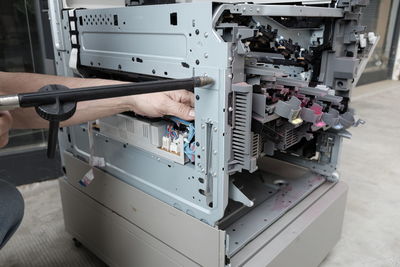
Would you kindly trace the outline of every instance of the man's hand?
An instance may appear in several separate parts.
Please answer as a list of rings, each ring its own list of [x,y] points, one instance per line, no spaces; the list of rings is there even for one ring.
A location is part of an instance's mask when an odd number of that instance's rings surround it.
[[[161,117],[166,115],[170,115],[178,117],[188,121],[194,120],[195,116],[194,108],[194,94],[188,91],[184,90],[177,91],[172,91],[139,95],[131,96],[133,107],[132,105],[132,110],[137,114],[149,117]]]
[[[12,118],[9,112],[4,111],[0,111],[0,147],[5,147],[3,146],[7,145],[9,137],[9,130],[11,129],[12,123]]]

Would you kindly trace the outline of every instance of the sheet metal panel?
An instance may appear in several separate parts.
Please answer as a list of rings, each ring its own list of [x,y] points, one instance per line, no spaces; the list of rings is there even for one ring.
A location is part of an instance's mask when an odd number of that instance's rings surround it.
[[[89,186],[84,187],[79,184],[79,180],[90,170],[89,166],[85,163],[73,157],[68,153],[64,153],[65,166],[68,176],[68,182],[77,189],[86,194],[117,214],[127,219],[146,232],[173,248],[200,265],[205,266],[223,266],[225,253],[224,249],[225,235],[224,231],[218,230],[182,212],[127,184],[96,168],[93,169],[95,178]]]

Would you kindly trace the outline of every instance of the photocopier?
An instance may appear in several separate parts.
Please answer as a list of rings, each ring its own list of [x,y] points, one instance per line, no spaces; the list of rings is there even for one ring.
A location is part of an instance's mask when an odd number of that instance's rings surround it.
[[[213,84],[194,88],[195,106],[195,121],[186,121],[176,117],[148,118],[129,112],[70,127],[60,128],[59,141],[65,177],[59,180],[66,231],[110,266],[249,266],[312,267],[320,264],[340,238],[348,188],[340,179],[338,168],[342,139],[351,137],[348,129],[361,123],[350,106],[351,94],[379,38],[359,23],[362,9],[368,4],[368,0],[254,0],[250,2],[231,0],[208,1],[196,0],[49,0],[49,15],[54,46],[57,74],[62,76],[93,77],[137,82],[173,80],[194,77],[210,77]]]

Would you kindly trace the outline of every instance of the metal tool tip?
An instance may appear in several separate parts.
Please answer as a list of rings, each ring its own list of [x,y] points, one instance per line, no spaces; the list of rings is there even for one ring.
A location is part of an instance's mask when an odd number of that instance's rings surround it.
[[[198,77],[198,86],[201,87],[207,85],[215,83],[213,82],[215,81],[211,78],[206,76],[201,76],[203,77]]]

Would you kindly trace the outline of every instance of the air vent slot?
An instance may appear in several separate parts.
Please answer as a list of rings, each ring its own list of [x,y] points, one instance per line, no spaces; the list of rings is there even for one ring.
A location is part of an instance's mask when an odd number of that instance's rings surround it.
[[[256,162],[256,157],[253,156],[254,152],[253,144],[254,140],[253,134],[251,131],[252,109],[252,86],[246,83],[241,83],[232,85],[233,95],[233,107],[234,105],[233,122],[232,141],[233,159],[232,164],[236,165],[231,169],[236,170],[246,169],[252,172],[257,169]]]

